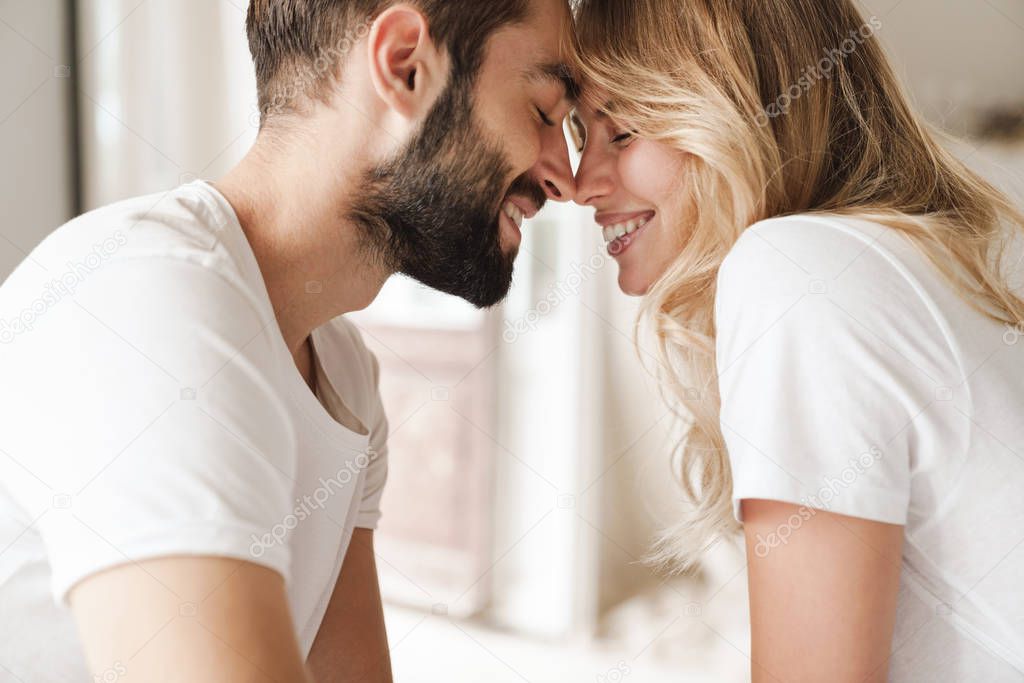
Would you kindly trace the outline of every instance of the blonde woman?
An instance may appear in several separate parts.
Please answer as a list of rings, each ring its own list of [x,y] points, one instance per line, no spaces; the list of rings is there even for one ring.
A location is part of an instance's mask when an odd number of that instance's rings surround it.
[[[689,508],[664,534],[656,557],[685,569],[713,539],[743,529],[748,559],[754,681],[1022,681],[1024,673],[1024,217],[1006,198],[948,154],[910,107],[877,41],[879,20],[862,16],[849,0],[584,0],[578,4],[579,58],[585,95],[572,121],[581,145],[577,201],[593,207],[618,267],[622,291],[643,297],[642,319],[656,334],[663,387],[690,426],[675,464]]]

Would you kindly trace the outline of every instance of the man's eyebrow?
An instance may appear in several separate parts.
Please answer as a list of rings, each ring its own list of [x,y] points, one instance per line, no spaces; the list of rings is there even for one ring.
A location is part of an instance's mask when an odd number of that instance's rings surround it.
[[[581,92],[580,85],[572,75],[572,71],[566,63],[545,63],[535,65],[526,71],[526,75],[529,80],[545,82],[555,82],[563,88],[565,97],[569,101],[573,103],[578,102]]]

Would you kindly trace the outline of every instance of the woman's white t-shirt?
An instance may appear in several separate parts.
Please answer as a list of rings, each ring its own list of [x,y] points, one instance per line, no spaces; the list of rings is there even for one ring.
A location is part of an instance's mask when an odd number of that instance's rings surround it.
[[[728,255],[720,271],[716,304],[717,358],[722,406],[720,419],[733,470],[735,515],[740,520],[739,501],[749,498],[779,500],[819,510],[905,526],[905,544],[890,676],[895,681],[975,681],[988,683],[1024,680],[1024,326],[1000,325],[973,309],[899,231],[879,224],[829,216],[800,215],[764,221],[749,228]],[[1005,261],[1012,282],[1021,284],[1024,251],[1015,240]],[[793,527],[759,540],[755,552],[768,552],[798,530],[801,520],[794,518]]]
[[[386,474],[386,422],[377,387],[377,365],[356,328],[340,317],[312,332],[319,396],[307,387],[280,332],[257,261],[230,205],[209,183],[197,181],[162,194],[132,199],[85,214],[58,229],[33,251],[0,288],[0,676],[0,681],[83,681],[89,678],[66,599],[69,588],[86,576],[118,564],[167,555],[222,555],[266,565],[284,576],[300,647],[308,654],[324,614],[355,526],[375,528]],[[365,426],[365,436],[344,428],[335,417],[344,409]],[[190,607],[182,604],[180,618],[190,618]]]

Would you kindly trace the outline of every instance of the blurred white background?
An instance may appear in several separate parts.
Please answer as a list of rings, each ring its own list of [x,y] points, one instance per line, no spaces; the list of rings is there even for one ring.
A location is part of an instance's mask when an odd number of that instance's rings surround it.
[[[486,314],[397,278],[371,308],[353,317],[382,361],[385,397],[393,430],[390,476],[379,543],[379,558],[397,681],[734,681],[748,678],[745,567],[742,553],[721,543],[696,576],[668,579],[641,564],[657,517],[668,514],[676,494],[669,471],[669,421],[632,343],[635,302],[622,296],[588,209],[553,205],[528,225],[514,290],[504,308]],[[0,203],[0,280],[43,238],[72,215],[121,198],[171,189],[195,178],[216,179],[242,157],[256,135],[256,90],[244,34],[245,0],[0,0]],[[882,20],[880,35],[928,119],[964,138],[957,151],[1007,188],[1024,188],[1024,0],[868,0],[863,11]]]

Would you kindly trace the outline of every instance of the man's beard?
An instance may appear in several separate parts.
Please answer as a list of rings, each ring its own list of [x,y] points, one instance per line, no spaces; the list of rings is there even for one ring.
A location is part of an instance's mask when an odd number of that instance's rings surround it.
[[[476,124],[473,117],[472,80],[454,77],[435,105],[418,134],[401,153],[367,172],[347,216],[360,230],[361,246],[383,267],[406,275],[430,287],[461,298],[482,309],[503,301],[511,287],[517,247],[506,253],[501,249],[499,216],[506,193],[525,196],[541,208],[547,196],[537,181],[524,174],[505,189],[513,172],[504,152]]]

